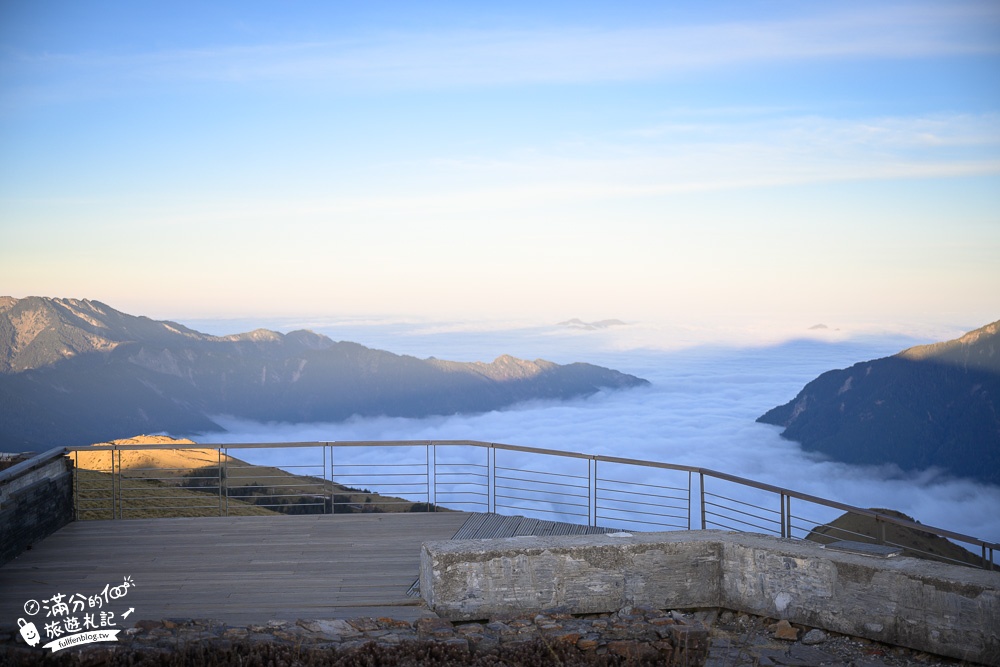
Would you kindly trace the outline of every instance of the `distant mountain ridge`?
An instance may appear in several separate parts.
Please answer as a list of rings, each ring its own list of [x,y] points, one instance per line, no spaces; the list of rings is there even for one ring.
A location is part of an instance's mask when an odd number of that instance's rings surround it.
[[[828,371],[806,385],[794,399],[763,414],[757,421],[784,427],[783,437],[800,442],[804,449],[821,452],[837,460],[859,464],[895,463],[905,470],[939,467],[955,475],[1000,485],[1000,320],[970,332],[954,340],[910,348],[890,357],[858,363],[847,369]]]
[[[304,422],[340,421],[355,415],[415,417],[446,414],[484,412],[535,399],[564,399],[588,395],[600,390],[641,386],[649,382],[614,370],[583,363],[561,365],[542,360],[528,361],[504,355],[489,363],[464,363],[402,356],[302,330],[284,334],[263,329],[227,336],[206,335],[177,323],[130,315],[97,301],[40,297],[0,298],[0,449],[40,449],[60,445],[76,445],[153,432],[189,433],[221,430],[211,416],[224,415],[259,421]]]
[[[626,326],[626,323],[617,319],[608,319],[592,322],[586,322],[578,318],[571,319],[557,323],[560,326],[577,329],[592,330],[605,329],[618,326]]]

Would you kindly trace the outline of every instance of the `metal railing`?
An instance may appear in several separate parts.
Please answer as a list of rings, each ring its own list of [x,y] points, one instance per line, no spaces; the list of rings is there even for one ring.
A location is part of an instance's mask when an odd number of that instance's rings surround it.
[[[391,441],[130,445],[104,445],[66,448],[74,463],[77,518],[127,518],[165,515],[234,515],[258,512],[318,513],[452,510],[494,512],[634,531],[712,529],[762,533],[785,538],[875,543],[953,563],[995,569],[999,544],[925,525],[885,512],[866,509],[700,467],[466,440],[460,441]],[[142,464],[138,452],[167,449],[188,454],[176,467]],[[945,540],[960,544],[964,550],[942,554]],[[200,466],[190,462],[191,452],[198,452]],[[913,544],[914,535],[931,544]]]

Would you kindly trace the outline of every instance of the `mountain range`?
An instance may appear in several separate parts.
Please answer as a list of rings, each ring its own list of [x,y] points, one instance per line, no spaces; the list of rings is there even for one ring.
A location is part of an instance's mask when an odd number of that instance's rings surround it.
[[[355,416],[417,417],[491,411],[529,400],[558,400],[589,395],[603,389],[621,389],[649,384],[641,378],[586,363],[558,364],[543,360],[528,361],[504,355],[489,363],[447,361],[403,356],[301,330],[284,334],[264,329],[228,336],[209,336],[176,323],[126,314],[98,301],[39,297],[0,299],[0,450],[41,450],[60,445],[81,445],[145,433],[167,432],[177,434],[223,430],[213,419],[223,415],[263,422],[336,422]]]
[[[809,382],[794,399],[765,413],[756,421],[783,427],[782,437],[799,442],[807,450],[820,452],[840,461],[856,464],[895,464],[906,471],[938,468],[958,476],[1000,485],[1000,320],[947,342],[913,347],[889,357],[858,363],[846,369],[832,370]]]

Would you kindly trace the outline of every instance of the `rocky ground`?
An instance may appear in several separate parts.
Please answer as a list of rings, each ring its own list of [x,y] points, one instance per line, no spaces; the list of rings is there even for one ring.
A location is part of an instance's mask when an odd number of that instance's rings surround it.
[[[782,665],[792,667],[902,667],[906,666],[941,667],[969,664],[942,657],[856,638],[738,613],[709,611],[689,615],[710,627],[711,641],[706,667],[766,667]]]
[[[337,666],[446,665],[661,665],[722,667],[821,666],[857,667],[952,666],[961,663],[939,657],[729,611],[683,613],[631,608],[612,614],[573,616],[566,614],[540,614],[472,623],[453,623],[437,618],[425,618],[412,623],[385,618],[377,619],[273,621],[265,625],[234,627],[212,620],[141,620],[121,632],[120,642],[67,649],[55,654],[25,645],[15,625],[0,626],[0,665],[70,665],[88,667],[104,664],[123,665],[333,665]]]

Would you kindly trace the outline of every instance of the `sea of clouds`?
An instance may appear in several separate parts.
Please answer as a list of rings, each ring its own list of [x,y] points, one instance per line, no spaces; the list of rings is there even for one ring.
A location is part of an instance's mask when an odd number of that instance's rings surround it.
[[[400,354],[468,361],[489,361],[503,353],[530,359],[543,358],[562,363],[584,360],[649,379],[651,386],[623,391],[608,391],[572,401],[531,403],[480,415],[454,415],[420,419],[370,418],[327,424],[265,424],[218,417],[228,433],[184,434],[204,443],[292,442],[378,440],[474,440],[655,461],[713,469],[855,506],[897,509],[923,523],[992,541],[1000,541],[1000,488],[952,477],[939,470],[903,471],[893,466],[852,466],[827,459],[780,437],[780,428],[754,422],[766,410],[791,400],[806,383],[825,371],[893,354],[909,346],[936,340],[885,331],[802,328],[791,336],[759,331],[749,335],[712,335],[704,330],[630,325],[590,331],[558,326],[480,326],[372,321],[283,321],[268,325],[284,332],[298,327]],[[311,453],[288,450],[240,451],[238,457],[257,463],[292,465]],[[196,321],[184,323],[211,334],[236,333],[243,322]],[[841,513],[815,514],[817,520],[828,521]]]

